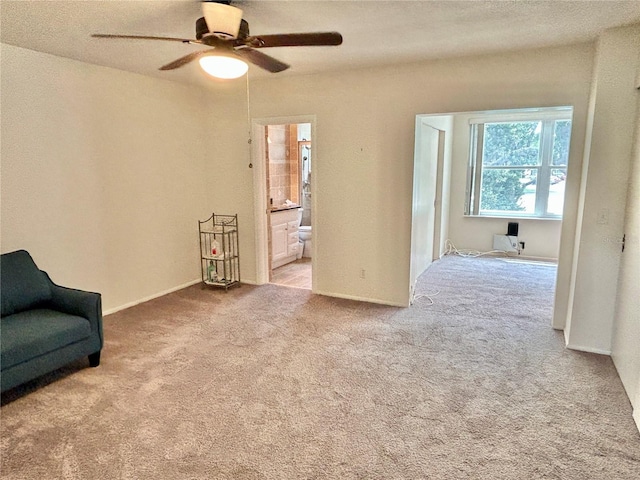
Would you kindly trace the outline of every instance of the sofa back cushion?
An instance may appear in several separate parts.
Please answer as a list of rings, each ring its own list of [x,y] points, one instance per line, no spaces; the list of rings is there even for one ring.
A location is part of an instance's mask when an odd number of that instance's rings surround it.
[[[13,252],[0,255],[1,309],[1,316],[11,315],[43,304],[52,298],[49,280],[44,273],[39,270],[28,252],[23,250]]]

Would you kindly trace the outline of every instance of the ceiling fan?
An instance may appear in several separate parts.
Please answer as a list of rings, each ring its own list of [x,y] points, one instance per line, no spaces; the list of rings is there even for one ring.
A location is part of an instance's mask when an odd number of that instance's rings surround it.
[[[342,44],[342,35],[337,32],[319,32],[263,35],[249,35],[249,23],[242,18],[242,10],[230,5],[231,1],[215,0],[202,1],[203,17],[196,20],[196,39],[155,36],[108,34],[93,34],[92,37],[103,38],[152,40],[172,41],[207,46],[212,48],[190,53],[161,67],[160,70],[171,70],[179,68],[195,60],[199,60],[203,69],[207,70],[205,63],[210,60],[223,59],[241,64],[243,70],[240,74],[220,78],[236,78],[244,74],[248,67],[243,61],[251,63],[274,74],[289,69],[289,65],[259,51],[258,49],[274,47],[317,46],[336,46]]]

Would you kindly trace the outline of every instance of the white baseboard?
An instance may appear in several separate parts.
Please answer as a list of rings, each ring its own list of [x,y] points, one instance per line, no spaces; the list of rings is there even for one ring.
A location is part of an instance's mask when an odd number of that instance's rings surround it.
[[[611,356],[611,350],[598,349],[596,348],[580,346],[578,345],[568,344],[567,343],[566,348],[573,350],[582,351],[584,352],[597,354]]]
[[[202,282],[201,278],[183,284],[151,295],[138,300],[133,301],[126,304],[103,311],[103,316],[109,315],[117,312],[151,300],[168,294],[188,287],[196,284]]]
[[[373,299],[364,297],[349,295],[338,294],[331,292],[325,292],[316,290],[312,290],[312,293],[332,297],[341,298],[345,299],[358,301],[378,304],[405,308],[410,306],[407,304],[402,304],[398,303],[381,301],[378,299]]]
[[[504,260],[519,261],[526,262],[538,263],[549,264],[553,264],[558,265],[558,258],[544,257],[531,256],[521,255],[505,255],[507,256],[502,256],[496,257]]]

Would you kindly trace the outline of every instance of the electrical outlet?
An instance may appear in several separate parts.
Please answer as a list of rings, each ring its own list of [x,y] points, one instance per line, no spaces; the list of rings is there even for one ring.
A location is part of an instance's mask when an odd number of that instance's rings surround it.
[[[604,225],[608,224],[609,220],[609,210],[606,208],[602,208],[598,213],[598,215],[597,224],[601,224]]]
[[[365,279],[365,269],[360,269],[360,273],[359,275],[360,279]]]

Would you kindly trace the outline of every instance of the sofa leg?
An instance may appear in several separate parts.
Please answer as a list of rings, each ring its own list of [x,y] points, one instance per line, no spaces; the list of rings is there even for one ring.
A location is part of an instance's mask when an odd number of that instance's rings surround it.
[[[100,359],[101,351],[99,351],[88,355],[89,361],[89,363],[91,367],[95,367],[99,366],[100,362]]]

